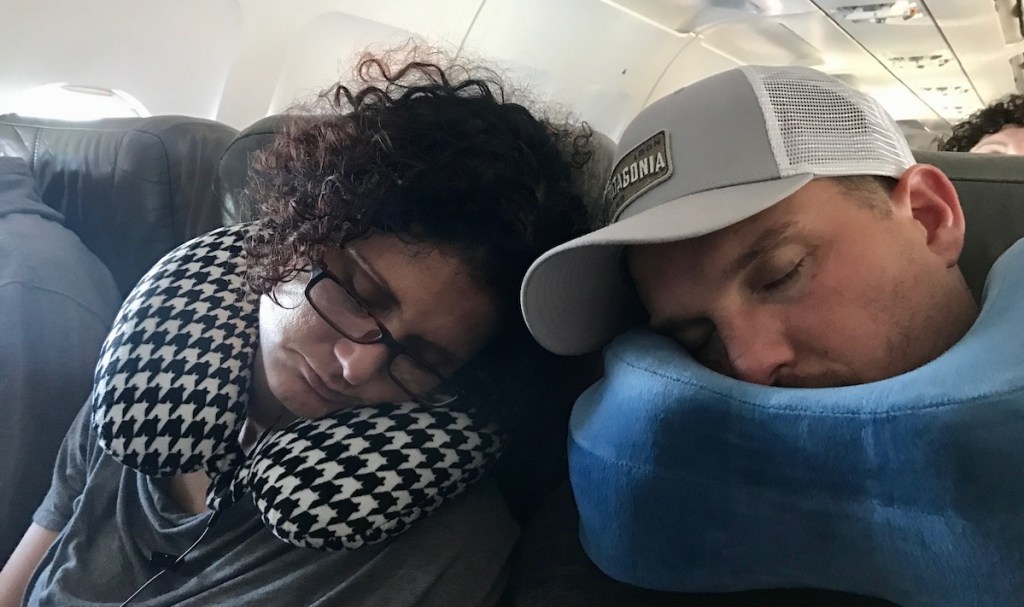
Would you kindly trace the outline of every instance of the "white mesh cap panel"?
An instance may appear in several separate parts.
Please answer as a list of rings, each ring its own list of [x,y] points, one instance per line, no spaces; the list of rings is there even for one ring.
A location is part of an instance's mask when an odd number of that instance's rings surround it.
[[[748,66],[741,68],[750,81],[764,114],[770,140],[782,177],[809,173],[820,176],[880,175],[898,178],[915,160],[905,139],[895,122],[873,98],[829,76],[813,70],[801,68]]]

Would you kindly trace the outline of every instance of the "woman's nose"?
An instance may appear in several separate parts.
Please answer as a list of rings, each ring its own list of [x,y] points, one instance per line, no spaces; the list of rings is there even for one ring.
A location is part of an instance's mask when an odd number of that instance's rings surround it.
[[[388,361],[388,349],[383,343],[361,344],[353,342],[341,336],[335,343],[333,349],[335,357],[340,364],[343,377],[349,385],[358,386],[366,383],[377,377],[384,371]]]

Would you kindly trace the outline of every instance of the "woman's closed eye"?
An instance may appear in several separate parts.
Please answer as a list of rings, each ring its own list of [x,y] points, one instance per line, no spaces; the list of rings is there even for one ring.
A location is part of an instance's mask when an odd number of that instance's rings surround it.
[[[363,318],[367,316],[367,312],[355,292],[351,282],[341,277],[334,277],[319,282],[311,293],[315,305],[323,313],[333,318],[340,317],[350,317]]]
[[[339,281],[345,292],[344,302],[345,306],[349,308],[351,312],[355,313],[361,316],[366,316],[369,312],[365,297],[360,292],[351,278],[339,277]]]

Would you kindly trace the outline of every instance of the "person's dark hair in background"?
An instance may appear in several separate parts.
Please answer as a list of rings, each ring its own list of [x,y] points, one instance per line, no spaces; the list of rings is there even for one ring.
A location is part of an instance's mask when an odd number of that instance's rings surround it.
[[[1002,98],[973,114],[965,120],[955,125],[950,136],[939,143],[939,150],[947,151],[1021,154],[1023,150],[1015,150],[1013,145],[1001,146],[993,138],[1006,129],[1018,129],[1024,125],[1024,94],[1012,94]],[[985,146],[986,142],[991,142],[993,146]]]

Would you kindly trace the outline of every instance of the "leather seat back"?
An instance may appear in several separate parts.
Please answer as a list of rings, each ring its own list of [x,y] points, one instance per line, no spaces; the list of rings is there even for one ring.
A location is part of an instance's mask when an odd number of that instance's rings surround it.
[[[44,202],[65,215],[65,225],[76,233],[110,270],[124,296],[156,261],[177,244],[222,225],[221,198],[216,170],[221,156],[238,131],[215,121],[179,116],[105,119],[87,122],[73,122],[0,115],[0,155],[18,156],[27,159]]]

